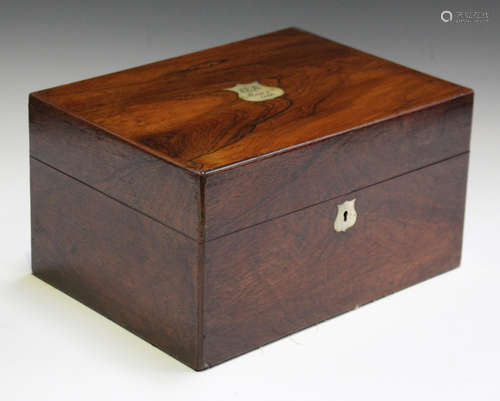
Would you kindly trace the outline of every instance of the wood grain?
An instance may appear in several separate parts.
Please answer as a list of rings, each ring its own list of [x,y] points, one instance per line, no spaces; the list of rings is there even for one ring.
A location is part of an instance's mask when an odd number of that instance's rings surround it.
[[[468,151],[469,147],[473,95],[465,95],[452,100],[345,134],[337,136],[262,160],[215,173],[207,175],[204,204],[206,211],[205,237],[209,240],[327,200],[335,197]]]
[[[291,28],[254,38],[135,68],[38,92],[33,96],[169,162],[199,173],[230,166],[385,120],[466,94],[471,90],[416,71],[303,31]],[[257,81],[265,85],[278,86],[285,90],[285,95],[265,102],[247,102],[226,89],[238,83]]]
[[[457,266],[460,261],[473,91],[297,29],[286,30],[139,67],[33,93],[29,98],[32,214],[32,261],[34,274],[135,333],[195,369],[203,369]],[[262,102],[247,102],[226,88],[254,81],[284,89],[285,95]],[[355,198],[359,217],[355,226],[343,234],[332,230],[338,203]]]
[[[198,243],[152,220],[57,171],[31,158],[32,261],[32,267],[34,275],[61,290],[195,369],[199,367],[198,256]]]
[[[143,151],[108,134],[102,130],[86,123],[31,96],[29,105],[30,117],[30,152],[31,156],[100,191],[112,198],[194,239],[199,240],[201,211],[200,194],[200,177]]]
[[[203,358],[206,365],[211,366],[289,334],[426,279],[459,265],[460,261],[468,153],[341,197],[206,243],[205,248],[205,277]],[[338,204],[356,198],[357,223],[345,233],[334,232],[333,226]]]

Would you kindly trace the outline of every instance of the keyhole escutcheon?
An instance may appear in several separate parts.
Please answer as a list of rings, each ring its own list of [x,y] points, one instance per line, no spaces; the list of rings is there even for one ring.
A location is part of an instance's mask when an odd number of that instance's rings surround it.
[[[355,207],[355,203],[356,199],[352,199],[337,205],[337,216],[334,223],[334,227],[335,231],[340,232],[344,232],[350,228],[356,223],[357,217],[357,213]]]

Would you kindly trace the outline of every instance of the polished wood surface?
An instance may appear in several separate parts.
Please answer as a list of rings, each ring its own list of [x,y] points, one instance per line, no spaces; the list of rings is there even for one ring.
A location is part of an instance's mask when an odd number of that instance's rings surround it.
[[[208,367],[314,324],[436,275],[459,265],[460,261],[468,153],[332,200],[206,243],[205,248],[205,277],[203,358]],[[338,204],[356,198],[357,222],[347,232],[336,232],[333,227]]]
[[[351,132],[252,163],[208,175],[205,192],[205,235],[207,239],[213,239],[330,199],[335,197],[468,151],[469,147],[473,95],[466,95],[446,102]]]
[[[193,239],[199,240],[201,212],[200,187],[200,177],[143,151],[108,134],[103,130],[90,125],[31,96],[29,105],[30,117],[30,153],[32,157],[45,163],[71,177],[92,187],[111,198],[134,209],[140,213],[176,230]]]
[[[278,152],[362,127],[471,93],[470,90],[300,30],[293,28],[155,63],[34,93],[32,96],[176,165],[201,173],[210,171]],[[285,90],[284,96],[261,102],[247,102],[226,89],[238,83],[257,81],[264,85],[277,86]]]
[[[36,276],[92,308],[193,368],[199,368],[199,332],[198,243],[176,232],[50,167],[31,158],[32,269]]]
[[[460,263],[465,192],[473,100],[472,91],[296,29],[288,29],[252,39],[31,94],[29,99],[30,133],[33,273],[199,371],[269,342],[450,269]],[[225,88],[255,80],[285,89],[283,96],[261,102],[247,102]],[[359,217],[355,226],[343,234],[332,230],[338,203],[355,198]]]
[[[143,338],[196,370],[202,370],[289,334],[431,277],[459,265],[460,261],[468,152],[444,161],[302,210],[214,240],[199,243],[139,213],[80,182],[32,158],[31,162],[32,266],[35,275]],[[356,198],[357,223],[345,233],[334,232],[333,225],[339,203]]]

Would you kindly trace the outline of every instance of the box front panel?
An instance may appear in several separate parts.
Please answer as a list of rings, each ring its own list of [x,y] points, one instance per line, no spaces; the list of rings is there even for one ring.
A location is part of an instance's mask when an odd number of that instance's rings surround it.
[[[211,366],[289,334],[426,279],[459,265],[460,261],[468,152],[455,157],[349,194],[208,242],[205,251],[205,289],[203,358],[206,365]]]
[[[262,160],[208,176],[205,196],[206,208],[206,235],[209,240],[295,211],[331,199],[335,197],[406,173],[469,151],[469,144],[473,95],[468,95],[369,126]],[[274,141],[272,134],[267,140]]]

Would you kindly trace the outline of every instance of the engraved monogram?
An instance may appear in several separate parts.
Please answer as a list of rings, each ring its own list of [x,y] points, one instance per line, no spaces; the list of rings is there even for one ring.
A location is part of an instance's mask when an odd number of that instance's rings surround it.
[[[238,84],[230,88],[226,88],[225,90],[236,92],[241,99],[248,101],[254,102],[258,102],[273,99],[283,95],[285,93],[284,90],[278,87],[266,86],[261,84],[257,81],[245,84]]]

